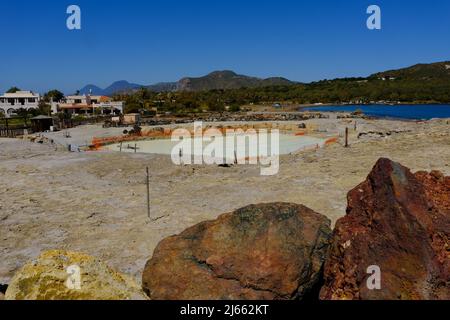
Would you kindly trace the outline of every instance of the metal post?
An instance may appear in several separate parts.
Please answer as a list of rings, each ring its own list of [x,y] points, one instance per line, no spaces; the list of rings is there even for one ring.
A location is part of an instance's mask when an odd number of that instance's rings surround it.
[[[149,169],[150,168],[146,167],[146,177],[147,195],[147,211],[149,219],[151,219],[150,204],[150,194],[149,177]]]
[[[349,134],[349,130],[348,127],[346,127],[345,132],[345,146],[346,148],[349,147],[348,138]]]

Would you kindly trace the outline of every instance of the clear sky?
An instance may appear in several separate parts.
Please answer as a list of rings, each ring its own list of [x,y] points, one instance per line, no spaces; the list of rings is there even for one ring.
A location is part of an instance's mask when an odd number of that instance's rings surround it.
[[[446,0],[312,0],[308,1],[298,0],[155,0],[151,1],[135,0],[57,0],[0,1],[0,93],[14,85],[26,89],[42,92],[55,88],[69,94],[89,83],[104,87],[119,79],[142,84],[150,84],[162,81],[175,81],[184,76],[200,76],[215,70],[229,69],[244,74],[261,77],[280,76],[303,82],[347,76],[365,76],[375,72],[414,64],[450,60],[450,1]],[[366,26],[366,8],[373,3],[382,8],[382,31],[369,31]],[[70,32],[66,26],[66,8],[73,3],[81,7],[82,30]]]

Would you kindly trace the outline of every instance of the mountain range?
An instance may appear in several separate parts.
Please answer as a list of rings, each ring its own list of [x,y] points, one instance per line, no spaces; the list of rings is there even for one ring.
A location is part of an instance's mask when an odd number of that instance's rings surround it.
[[[142,85],[128,82],[124,80],[115,82],[107,88],[103,89],[95,85],[90,84],[79,90],[79,94],[88,94],[109,96],[117,93],[133,91],[143,87],[157,92],[170,91],[204,91],[216,89],[236,89],[244,87],[252,88],[257,87],[262,87],[276,85],[288,85],[297,83],[281,77],[275,77],[264,79],[244,75],[240,75],[232,71],[224,70],[226,71],[216,71],[202,77],[185,77],[176,82],[164,82],[151,85]]]
[[[195,78],[187,77],[180,80],[177,84],[177,91],[202,91],[218,89],[237,89],[245,87],[249,88],[260,87],[275,85],[289,85],[295,83],[284,78],[278,77],[264,79],[236,74],[235,72],[226,70],[227,71],[216,71],[202,77]]]
[[[124,80],[115,82],[107,88],[103,89],[94,85],[88,85],[81,89],[79,94],[86,94],[91,93],[95,95],[101,95],[110,96],[116,93],[132,92],[143,87],[156,92],[181,91],[204,91],[218,89],[224,89],[253,88],[280,85],[292,85],[300,83],[280,77],[275,77],[264,79],[238,74],[232,71],[226,70],[224,71],[215,71],[203,77],[186,77],[174,82],[164,82],[151,85],[145,85],[130,83]],[[419,64],[405,68],[376,73],[364,79],[384,78],[423,81],[428,80],[435,80],[450,81],[450,61],[427,64]]]
[[[104,89],[92,84],[87,85],[81,89],[79,90],[79,94],[85,95],[90,93],[94,95],[97,95],[110,96],[118,92],[120,92],[131,91],[139,88],[143,86],[142,85],[131,83],[128,82],[128,81],[122,80],[121,81],[117,81],[112,84],[106,88]]]

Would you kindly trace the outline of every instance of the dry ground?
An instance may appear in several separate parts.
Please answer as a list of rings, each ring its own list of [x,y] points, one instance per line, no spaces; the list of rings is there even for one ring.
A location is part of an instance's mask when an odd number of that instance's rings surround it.
[[[17,269],[45,249],[66,249],[84,252],[99,257],[118,270],[133,275],[139,280],[145,263],[161,239],[180,232],[189,226],[252,203],[283,201],[303,204],[327,216],[334,222],[345,214],[347,192],[364,180],[378,158],[388,157],[416,171],[438,169],[450,175],[450,127],[446,120],[423,123],[384,121],[363,121],[359,130],[373,129],[382,130],[399,128],[412,131],[395,134],[387,138],[356,140],[354,132],[351,138],[352,146],[346,150],[339,143],[320,150],[282,156],[280,174],[270,177],[262,177],[258,166],[238,166],[230,168],[219,168],[215,166],[178,167],[172,164],[168,156],[110,153],[105,152],[71,153],[56,150],[52,146],[36,144],[20,140],[0,139],[0,283],[7,283]],[[151,169],[151,198],[152,216],[159,219],[154,221],[147,219],[145,175],[146,165]],[[329,133],[338,132],[346,124],[335,119],[324,124],[330,128]]]

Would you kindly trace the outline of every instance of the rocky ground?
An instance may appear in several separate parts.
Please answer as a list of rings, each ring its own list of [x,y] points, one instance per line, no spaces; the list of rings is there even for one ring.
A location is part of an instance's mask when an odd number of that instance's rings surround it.
[[[102,152],[71,153],[59,150],[51,145],[31,143],[27,141],[0,139],[0,283],[9,283],[14,273],[28,261],[37,257],[42,250],[57,249],[80,251],[100,258],[119,271],[135,276],[140,281],[143,268],[158,242],[195,224],[216,218],[221,214],[255,203],[282,202],[299,203],[327,216],[334,223],[345,214],[347,192],[363,181],[379,158],[386,157],[399,162],[415,171],[424,170],[440,170],[446,175],[450,175],[450,126],[446,119],[421,123],[378,120],[359,120],[358,131],[351,130],[351,148],[343,148],[342,142],[317,150],[288,155],[281,158],[280,171],[277,176],[261,177],[259,166],[238,166],[227,168],[212,166],[175,166],[167,156]],[[345,120],[321,119],[316,122],[317,134],[328,135],[341,134],[344,127],[352,124]],[[145,169],[150,168],[152,220],[147,217],[146,200]],[[86,128],[75,128],[72,136],[81,131],[79,141],[88,141],[92,136]],[[359,133],[368,133],[357,140]]]
[[[377,162],[367,179],[348,193],[347,215],[336,223],[324,268],[324,285],[319,296],[323,299],[400,300],[448,300],[450,296],[450,176],[445,176],[438,171],[412,173],[409,169],[384,157]],[[368,272],[372,274],[374,269],[380,276],[379,281],[368,278]]]

